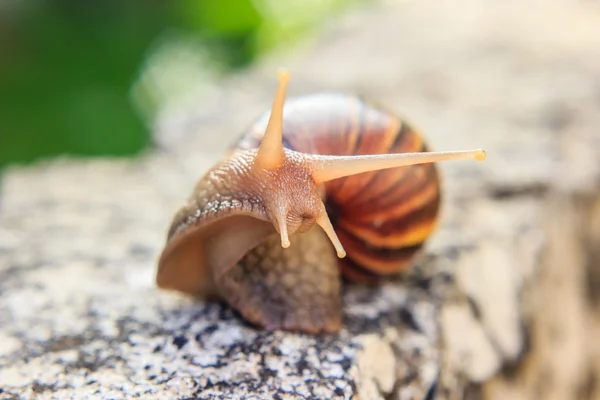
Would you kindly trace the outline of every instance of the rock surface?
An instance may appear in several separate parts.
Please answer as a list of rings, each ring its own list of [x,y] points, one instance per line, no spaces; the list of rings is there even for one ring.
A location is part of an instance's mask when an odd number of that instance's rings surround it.
[[[206,87],[193,106],[166,110],[156,129],[159,149],[134,160],[58,160],[5,171],[0,193],[0,394],[7,398],[356,398],[364,399],[485,398],[599,398],[600,392],[597,335],[599,331],[598,292],[600,166],[593,151],[600,148],[600,24],[600,7],[595,2],[496,2],[467,0],[458,8],[455,3],[423,2],[385,2],[351,11],[323,30],[299,51],[264,60],[256,68]],[[358,91],[400,113],[422,129],[434,149],[487,148],[489,157],[485,163],[453,162],[440,165],[444,180],[444,212],[439,229],[411,277],[372,289],[356,286],[346,287],[344,330],[338,335],[323,337],[255,330],[222,304],[198,302],[153,288],[153,272],[169,219],[199,177],[244,127],[270,105],[277,67],[285,63],[293,72],[290,95],[319,90]]]
[[[400,378],[404,395],[422,397],[434,386],[439,368],[439,353],[435,344],[438,332],[433,323],[436,311],[430,295],[422,287],[429,281],[425,278],[411,290],[393,283],[376,289],[353,287],[345,293],[345,329],[341,334],[319,337],[279,332],[265,333],[248,326],[226,306],[215,303],[199,303],[177,295],[157,292],[153,284],[154,261],[162,243],[169,202],[163,194],[164,185],[177,179],[163,172],[176,173],[154,155],[146,160],[126,161],[59,162],[8,172],[3,181],[0,258],[2,269],[0,379],[3,395],[28,398],[88,398],[91,394],[100,398],[154,398],[177,397],[222,398],[286,398],[350,398],[357,393],[363,398],[377,398],[397,389]]]

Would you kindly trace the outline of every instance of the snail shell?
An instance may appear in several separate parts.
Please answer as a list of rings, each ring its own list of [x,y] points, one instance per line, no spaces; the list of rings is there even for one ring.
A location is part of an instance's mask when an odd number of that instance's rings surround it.
[[[284,329],[315,333],[338,331],[341,325],[340,274],[354,281],[374,283],[381,278],[406,269],[434,229],[440,205],[440,186],[435,161],[468,158],[485,159],[483,150],[429,153],[421,136],[407,123],[384,109],[352,96],[337,94],[317,94],[284,101],[289,74],[281,71],[279,85],[272,109],[256,121],[240,138],[223,161],[217,164],[200,179],[186,205],[175,215],[159,262],[157,286],[209,298],[223,298],[250,321],[267,329]]]

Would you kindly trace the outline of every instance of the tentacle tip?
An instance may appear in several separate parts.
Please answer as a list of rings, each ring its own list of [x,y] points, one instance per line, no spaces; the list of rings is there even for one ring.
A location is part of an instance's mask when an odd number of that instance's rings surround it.
[[[278,78],[281,80],[288,81],[291,75],[291,72],[285,67],[280,67],[277,72]]]
[[[346,253],[345,250],[341,249],[343,250],[338,251],[337,254],[338,258],[344,258],[346,257]]]
[[[284,221],[283,220],[280,224],[280,228],[281,234],[280,232],[281,240],[281,247],[286,248],[290,247],[290,242],[287,230],[287,228]]]
[[[475,159],[478,161],[483,161],[485,160],[487,156],[486,151],[482,149],[478,149],[475,153]]]

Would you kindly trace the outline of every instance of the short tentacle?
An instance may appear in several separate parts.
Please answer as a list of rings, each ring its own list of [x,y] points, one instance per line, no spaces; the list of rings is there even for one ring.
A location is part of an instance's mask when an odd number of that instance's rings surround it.
[[[287,227],[286,216],[283,212],[277,217],[281,239],[281,244],[283,248],[287,248],[291,245],[289,240]]]
[[[326,211],[324,204],[322,212],[315,222],[323,229],[336,249],[337,255],[339,258],[343,258],[346,256],[346,252],[337,235],[334,229]]]

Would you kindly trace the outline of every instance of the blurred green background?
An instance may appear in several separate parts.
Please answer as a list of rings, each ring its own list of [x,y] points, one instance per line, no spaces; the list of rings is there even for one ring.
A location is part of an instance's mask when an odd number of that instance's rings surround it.
[[[185,82],[174,88],[159,82],[156,88],[146,81],[141,91],[139,82],[167,58],[172,65],[183,54],[193,54],[197,59],[194,79],[228,73],[243,68],[277,46],[288,45],[348,5],[353,0],[293,0],[284,2],[275,0],[140,0],[136,1],[118,0],[0,0],[0,168],[9,164],[28,162],[44,157],[62,154],[81,156],[104,155],[132,155],[151,145],[151,126],[153,117],[169,93],[186,86]],[[213,75],[203,74],[201,70],[210,70]],[[177,50],[185,46],[187,53]]]

